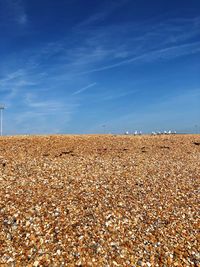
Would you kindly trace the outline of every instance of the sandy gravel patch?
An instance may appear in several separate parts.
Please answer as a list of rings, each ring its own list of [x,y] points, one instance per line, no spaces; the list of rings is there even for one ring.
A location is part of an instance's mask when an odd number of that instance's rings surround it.
[[[199,220],[200,164],[200,135],[174,136],[90,136],[36,136],[4,137],[0,138],[0,266],[130,266],[200,266],[200,258],[198,238]]]

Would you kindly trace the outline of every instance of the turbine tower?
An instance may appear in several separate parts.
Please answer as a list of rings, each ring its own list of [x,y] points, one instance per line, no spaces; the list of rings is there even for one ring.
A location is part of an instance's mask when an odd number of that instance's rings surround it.
[[[0,134],[2,137],[3,133],[3,111],[5,108],[5,106],[4,105],[0,105]]]

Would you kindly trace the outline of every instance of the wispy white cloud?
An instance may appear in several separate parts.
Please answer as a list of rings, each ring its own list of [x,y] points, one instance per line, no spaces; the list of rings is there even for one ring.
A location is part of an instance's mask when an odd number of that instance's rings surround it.
[[[77,25],[76,24],[76,28],[82,28],[84,27],[93,25],[95,23],[100,22],[104,20],[113,12],[117,9],[119,8],[129,1],[130,0],[114,0],[116,1],[112,1],[106,2],[106,5],[101,7],[100,6],[101,10],[93,14],[83,21]]]
[[[76,111],[79,105],[75,102],[72,99],[65,103],[65,101],[61,99],[54,100],[46,96],[41,96],[39,92],[35,92],[20,92],[21,102],[19,97],[16,105],[21,108],[16,110],[15,116],[11,117],[7,116],[9,122],[10,122],[6,128],[6,132],[10,134],[17,133],[21,133],[25,134],[32,133],[32,134],[39,133],[63,133],[71,120],[75,111]],[[13,106],[12,109],[8,108],[7,113],[15,111],[16,107],[17,106]]]
[[[24,26],[26,25],[28,21],[28,17],[25,8],[25,4],[24,6],[23,0],[4,0],[2,5],[1,6],[1,14],[3,14],[1,18],[0,19],[2,24],[5,25],[14,24],[12,25]],[[3,15],[6,14],[5,16]]]
[[[47,50],[48,58],[55,54],[54,49],[56,52],[56,68],[60,70],[57,76],[61,79],[74,79],[74,76],[81,75],[85,75],[89,76],[92,73],[111,69],[124,66],[133,63],[152,62],[156,60],[170,60],[179,57],[192,54],[199,52],[199,44],[194,38],[199,36],[200,17],[195,18],[187,19],[182,18],[174,19],[169,19],[160,23],[156,22],[150,26],[146,23],[140,27],[140,24],[135,25],[132,23],[121,24],[109,26],[103,28],[99,27],[90,28],[86,27],[82,27],[82,38],[78,46],[66,47],[65,40],[61,41],[54,46]],[[40,59],[44,58],[44,52]],[[192,38],[193,43],[190,43]]]
[[[24,71],[22,69],[18,69],[18,70],[7,74],[6,77],[0,79],[0,86],[2,85],[6,85],[4,84],[7,83],[16,79],[20,77],[24,74]]]
[[[27,22],[27,16],[25,13],[20,15],[16,18],[17,22],[21,25],[25,25]]]
[[[7,75],[6,75],[0,79],[0,93],[4,93],[4,96],[2,97],[1,98],[4,103],[8,106],[12,106],[15,101],[15,98],[18,98],[23,99],[20,97],[24,95],[24,90],[28,90],[32,87],[36,86],[37,84],[37,82],[31,78],[30,79],[29,75],[25,69],[20,68],[20,69],[17,70],[13,72],[7,73]]]
[[[129,58],[116,63],[107,65],[97,68],[92,69],[78,73],[81,74],[85,74],[102,71],[106,70],[111,69],[125,65],[138,61],[142,61],[149,62],[162,59],[164,60],[168,60],[176,58],[182,56],[193,54],[200,52],[200,42],[194,42],[196,43],[191,43],[187,44],[174,46],[161,49],[144,53],[144,54]]]
[[[46,134],[63,133],[64,131],[63,127],[67,127],[71,119],[71,113],[67,111],[63,112],[61,117],[56,115],[56,113],[54,117],[53,114],[49,114],[49,112],[43,111],[37,111],[27,110],[22,112],[18,112],[16,118],[12,121],[12,125],[9,125],[9,127],[7,127],[7,132],[10,134]],[[49,123],[49,120],[53,121],[53,123]]]
[[[66,111],[67,112],[71,112],[73,109],[78,107],[78,104],[74,102],[71,100],[70,102],[66,103],[61,99],[58,98],[55,100],[50,99],[46,96],[45,100],[44,97],[41,97],[40,92],[36,93],[32,92],[26,92],[24,96],[23,101],[26,106],[27,107],[33,111],[42,112],[46,114],[51,114],[51,112],[58,112],[58,113],[62,111],[62,112]]]
[[[123,92],[113,92],[109,94],[107,94],[101,98],[100,97],[100,101],[108,101],[113,100],[111,101],[118,99],[129,96],[136,94],[139,91],[135,89],[134,89],[132,90],[131,90]]]
[[[46,100],[47,101],[36,100],[36,98],[35,94],[31,93],[27,93],[25,96],[25,101],[24,101],[26,105],[30,108],[34,108],[42,110],[44,109],[45,110],[48,112],[49,111],[54,111],[62,108],[63,106],[61,102],[56,101],[52,101]]]
[[[92,83],[74,92],[72,95],[77,95],[85,91],[90,88],[95,86],[97,83],[95,82],[96,83]]]

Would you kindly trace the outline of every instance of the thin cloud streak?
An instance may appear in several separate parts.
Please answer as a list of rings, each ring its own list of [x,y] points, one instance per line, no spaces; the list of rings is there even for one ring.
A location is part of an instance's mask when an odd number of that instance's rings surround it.
[[[105,7],[105,5],[102,10],[102,11],[96,13],[92,15],[88,18],[80,23],[76,26],[77,28],[81,27],[80,28],[93,25],[95,23],[101,22],[102,21],[111,15],[111,13],[128,2],[130,0],[119,0],[121,1],[110,2],[110,6]]]
[[[77,95],[85,91],[90,88],[95,86],[97,83],[95,82],[96,83],[92,83],[87,86],[80,89],[74,92],[72,95]]]

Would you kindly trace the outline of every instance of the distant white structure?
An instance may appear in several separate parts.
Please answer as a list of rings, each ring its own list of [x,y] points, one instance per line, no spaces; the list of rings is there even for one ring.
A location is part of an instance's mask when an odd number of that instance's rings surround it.
[[[139,131],[135,130],[134,135],[142,135],[142,131]]]
[[[3,133],[3,111],[5,108],[5,106],[4,105],[0,105],[0,134],[2,137]]]
[[[152,131],[151,135],[164,135],[162,134],[167,135],[176,134],[176,131],[172,131],[172,130],[167,131],[165,130],[164,132],[158,131]]]

